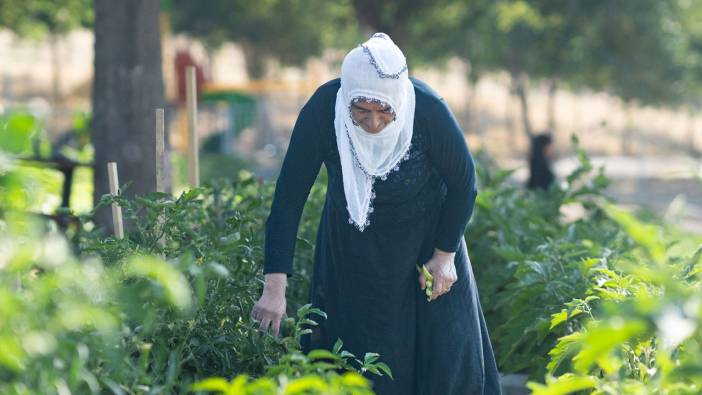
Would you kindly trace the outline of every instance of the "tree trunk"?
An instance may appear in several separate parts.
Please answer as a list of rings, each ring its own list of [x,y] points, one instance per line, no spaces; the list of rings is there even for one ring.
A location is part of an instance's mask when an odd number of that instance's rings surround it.
[[[558,81],[555,79],[551,79],[549,82],[548,92],[547,111],[547,128],[552,132],[550,133],[555,133],[555,127],[556,129],[555,120],[555,115],[556,97],[558,86]]]
[[[529,107],[527,90],[526,85],[526,78],[522,73],[514,75],[513,73],[512,78],[514,89],[514,91],[520,102],[522,123],[523,125],[523,129],[529,139],[530,140],[533,135],[533,131],[529,115]]]
[[[60,35],[56,33],[51,33],[49,36],[49,44],[51,61],[52,73],[52,103],[55,107],[61,102],[62,95],[61,88],[61,63],[59,49]]]
[[[159,24],[160,0],[95,0],[95,45],[92,137],[95,147],[94,182],[94,196],[96,204],[102,195],[108,193],[107,163],[113,161],[117,163],[121,185],[131,182],[126,195],[145,194],[155,190],[155,108],[164,107],[164,91]],[[109,211],[105,209],[97,213],[94,219],[97,226],[111,226]]]
[[[696,158],[700,156],[700,152],[697,150],[696,145],[697,143],[696,138],[695,117],[695,113],[692,107],[689,107],[687,113],[687,127],[688,145],[689,153],[692,157]]]
[[[465,116],[464,117],[465,121],[463,127],[465,132],[472,132],[477,134],[481,134],[481,131],[477,122],[478,121],[473,118],[474,114],[473,107],[475,106],[474,103],[475,94],[474,93],[475,89],[475,85],[469,78],[467,81],[466,98],[466,102],[464,112]],[[477,114],[477,111],[474,112]]]
[[[513,112],[513,94],[511,93],[506,96],[505,105],[505,125],[506,133],[505,137],[508,142],[509,150],[510,150],[509,154],[513,156],[519,155],[519,151],[517,141],[517,129],[515,125],[516,123],[514,119]]]
[[[265,56],[253,45],[247,42],[242,42],[241,46],[244,56],[245,65],[249,80],[257,80],[263,78],[266,74]]]
[[[633,155],[634,151],[633,144],[634,141],[633,136],[633,104],[629,101],[623,101],[623,108],[625,119],[625,124],[624,128],[621,134],[620,149],[622,155]]]

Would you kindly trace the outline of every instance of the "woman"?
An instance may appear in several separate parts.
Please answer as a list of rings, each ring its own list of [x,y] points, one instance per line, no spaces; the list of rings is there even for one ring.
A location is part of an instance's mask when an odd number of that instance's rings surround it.
[[[552,137],[550,133],[543,133],[532,137],[529,164],[530,173],[527,185],[527,189],[541,189],[548,190],[555,180],[555,176],[551,168],[551,163],[553,156],[553,148]]]
[[[266,223],[264,272],[266,278],[263,294],[252,310],[252,317],[276,335],[286,306],[285,291],[287,277],[292,275],[293,252],[301,211],[322,163],[326,166],[328,177],[327,195],[317,235],[314,272],[310,292],[311,303],[329,316],[304,339],[304,349],[331,348],[339,337],[347,350],[357,355],[376,351],[391,368],[394,378],[372,376],[377,394],[438,394],[442,395],[499,394],[498,375],[463,236],[477,194],[474,165],[461,130],[445,102],[425,84],[409,77],[404,55],[386,34],[378,33],[346,55],[339,78],[322,85],[308,101],[299,114],[277,184],[270,215]],[[430,302],[424,294],[425,278],[415,268],[425,263],[434,280]]]

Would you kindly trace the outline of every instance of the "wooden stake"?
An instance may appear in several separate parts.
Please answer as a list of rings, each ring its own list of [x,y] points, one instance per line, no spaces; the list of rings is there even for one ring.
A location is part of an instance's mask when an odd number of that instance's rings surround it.
[[[192,66],[186,67],[186,103],[188,118],[188,151],[189,173],[189,182],[191,187],[199,187],[199,163],[198,152],[199,148],[197,130],[197,85],[195,68]]]
[[[124,232],[122,214],[121,208],[117,203],[112,203],[111,207],[112,211],[113,222],[114,232],[115,236],[119,239],[124,239]],[[115,162],[109,162],[107,166],[108,166],[108,170],[110,193],[114,196],[118,196],[118,190],[119,186],[118,177],[117,166]]]
[[[156,186],[156,192],[165,192],[164,173],[164,169],[165,159],[164,155],[165,147],[165,114],[164,109],[158,108],[155,113],[156,115]],[[159,215],[158,221],[159,227],[163,227],[164,220],[163,216]],[[159,240],[159,244],[163,247],[165,247],[165,237],[161,237]]]
[[[164,109],[158,108],[160,109],[156,109],[156,192],[165,192],[164,179],[164,166],[165,160],[164,156],[165,120]]]

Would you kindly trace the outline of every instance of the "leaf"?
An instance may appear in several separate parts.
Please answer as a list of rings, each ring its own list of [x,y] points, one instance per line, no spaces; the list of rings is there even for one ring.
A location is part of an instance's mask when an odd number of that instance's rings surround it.
[[[298,322],[299,325],[303,325],[318,326],[318,324],[317,322],[310,319],[303,319],[299,321]]]
[[[355,358],[355,355],[348,351],[344,350],[342,352],[341,350],[340,356],[343,358]]]
[[[602,367],[605,365],[611,365],[607,358],[612,350],[628,341],[633,337],[643,333],[646,329],[646,324],[639,320],[631,320],[625,321],[617,317],[605,323],[593,323],[585,333],[582,339],[582,343],[587,345],[573,359],[575,369],[579,372],[586,373],[593,364],[598,363]]]
[[[553,314],[551,317],[551,322],[550,329],[552,329],[556,327],[562,323],[567,321],[568,317],[568,314],[566,309],[562,309],[561,312]]]
[[[339,354],[340,351],[343,346],[343,343],[341,339],[337,339],[333,347],[333,351],[335,354]]]
[[[364,364],[368,364],[374,362],[378,359],[380,355],[377,353],[376,353],[369,352],[364,355]]]
[[[305,316],[309,314],[311,306],[311,304],[305,304],[299,308],[297,312],[297,316],[299,319],[303,319]]]
[[[371,365],[371,366],[366,367],[365,369],[370,372],[376,375],[380,376],[382,375],[378,369],[377,367]]]
[[[326,359],[339,360],[340,358],[339,356],[327,350],[323,349],[317,349],[309,352],[308,355],[309,358],[314,360],[321,359]]]
[[[230,273],[228,269],[223,265],[215,262],[210,262],[208,265],[209,272],[221,278],[226,278],[230,277]]]
[[[382,362],[378,362],[377,364],[376,362],[376,367],[382,371],[388,376],[392,379],[394,379],[390,368],[387,364]]]
[[[643,223],[637,219],[631,214],[620,208],[612,204],[604,204],[603,208],[607,215],[620,225],[629,236],[633,240],[645,250],[651,259],[657,263],[662,263],[665,258],[665,247],[659,235],[656,227],[652,225]]]
[[[328,385],[324,381],[321,377],[315,376],[306,376],[301,378],[293,380],[285,389],[284,395],[292,395],[312,393],[317,393],[324,394],[328,393],[329,389]]]
[[[556,379],[551,378],[546,380],[548,384],[544,385],[533,382],[528,382],[527,387],[533,391],[531,395],[564,395],[596,387],[597,382],[596,379],[590,376],[579,376],[569,373],[561,376]]]
[[[550,373],[555,374],[561,365],[578,352],[581,347],[581,341],[583,337],[583,332],[576,332],[559,338],[556,346],[549,351],[548,354],[551,358],[547,365],[547,369]]]
[[[359,374],[355,372],[347,372],[342,377],[342,382],[346,385],[352,387],[357,387],[368,388],[369,384],[368,380]]]
[[[223,393],[227,392],[229,388],[229,384],[227,380],[223,378],[219,377],[212,377],[197,382],[192,385],[192,391],[218,391]]]
[[[137,277],[153,280],[165,289],[168,302],[178,309],[185,310],[190,308],[192,304],[192,293],[189,283],[183,274],[172,266],[161,260],[153,257],[134,257],[129,260],[126,265],[124,270],[126,275],[130,277]]]

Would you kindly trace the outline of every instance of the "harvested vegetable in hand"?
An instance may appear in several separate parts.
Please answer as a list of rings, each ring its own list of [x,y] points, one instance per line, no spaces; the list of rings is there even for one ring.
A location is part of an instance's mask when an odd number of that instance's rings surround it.
[[[421,266],[417,265],[417,269],[419,273],[423,273],[424,274],[426,283],[425,294],[427,297],[427,301],[431,301],[431,296],[433,292],[433,277],[431,273],[427,270],[425,265]]]

